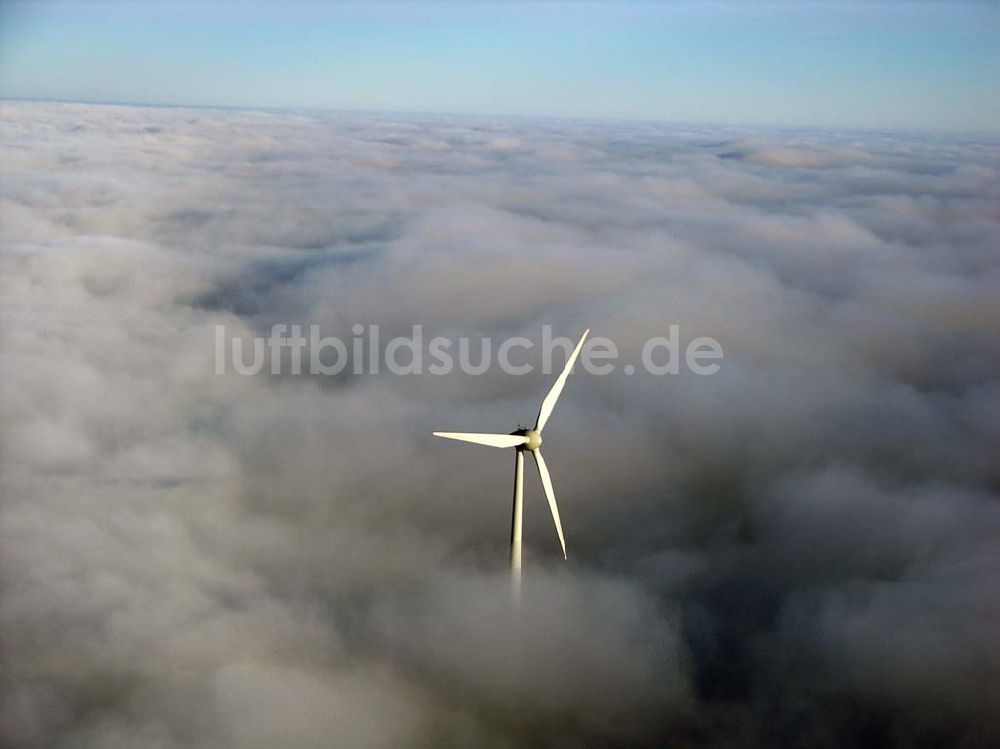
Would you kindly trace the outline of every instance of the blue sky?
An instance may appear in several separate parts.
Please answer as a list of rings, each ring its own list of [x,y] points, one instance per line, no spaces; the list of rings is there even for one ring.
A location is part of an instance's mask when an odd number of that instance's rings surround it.
[[[702,122],[1000,131],[1000,2],[636,2],[486,3],[366,2],[110,2],[6,1],[0,11],[0,90],[1,96],[143,103],[481,113]]]

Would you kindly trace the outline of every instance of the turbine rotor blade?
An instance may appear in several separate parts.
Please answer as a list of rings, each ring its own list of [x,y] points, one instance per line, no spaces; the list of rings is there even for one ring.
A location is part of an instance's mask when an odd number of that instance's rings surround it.
[[[515,447],[527,443],[527,438],[521,435],[454,432],[433,432],[434,436],[484,445],[503,448]]]
[[[555,496],[550,477],[545,461],[540,451],[536,450],[532,451],[549,505],[564,556],[564,559],[568,558],[566,551],[566,546]]]
[[[535,430],[540,433],[543,429],[553,410],[576,360],[590,331],[586,329],[575,348],[569,357],[563,370],[542,402],[535,426]]]

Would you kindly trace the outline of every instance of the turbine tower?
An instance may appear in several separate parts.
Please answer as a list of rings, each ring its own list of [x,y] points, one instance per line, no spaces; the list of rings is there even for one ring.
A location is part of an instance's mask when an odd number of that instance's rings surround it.
[[[542,432],[553,410],[588,334],[589,328],[583,334],[568,359],[563,370],[542,402],[534,428],[521,427],[509,434],[470,433],[460,432],[433,432],[434,436],[503,448],[515,448],[515,472],[513,498],[513,509],[510,550],[510,568],[515,596],[519,596],[521,570],[524,452],[529,451],[533,456],[549,505],[563,554],[566,559],[566,547],[557,504],[549,472],[541,452]]]

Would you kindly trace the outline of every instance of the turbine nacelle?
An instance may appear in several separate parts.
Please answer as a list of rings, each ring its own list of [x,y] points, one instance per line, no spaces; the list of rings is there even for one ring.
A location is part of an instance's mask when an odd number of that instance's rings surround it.
[[[542,443],[542,437],[539,431],[532,429],[520,428],[511,434],[525,438],[522,448],[533,452],[538,450]]]

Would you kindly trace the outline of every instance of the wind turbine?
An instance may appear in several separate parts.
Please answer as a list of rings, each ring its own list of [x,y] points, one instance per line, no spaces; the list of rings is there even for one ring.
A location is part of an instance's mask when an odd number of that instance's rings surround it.
[[[568,359],[563,370],[543,400],[533,429],[520,426],[510,434],[469,433],[463,432],[433,432],[434,436],[502,448],[515,448],[515,474],[513,498],[513,510],[510,552],[510,567],[515,595],[519,594],[521,571],[524,451],[529,451],[535,461],[548,502],[563,553],[566,559],[566,547],[557,504],[549,472],[541,452],[542,432],[565,385],[567,379],[589,333],[586,329]]]

